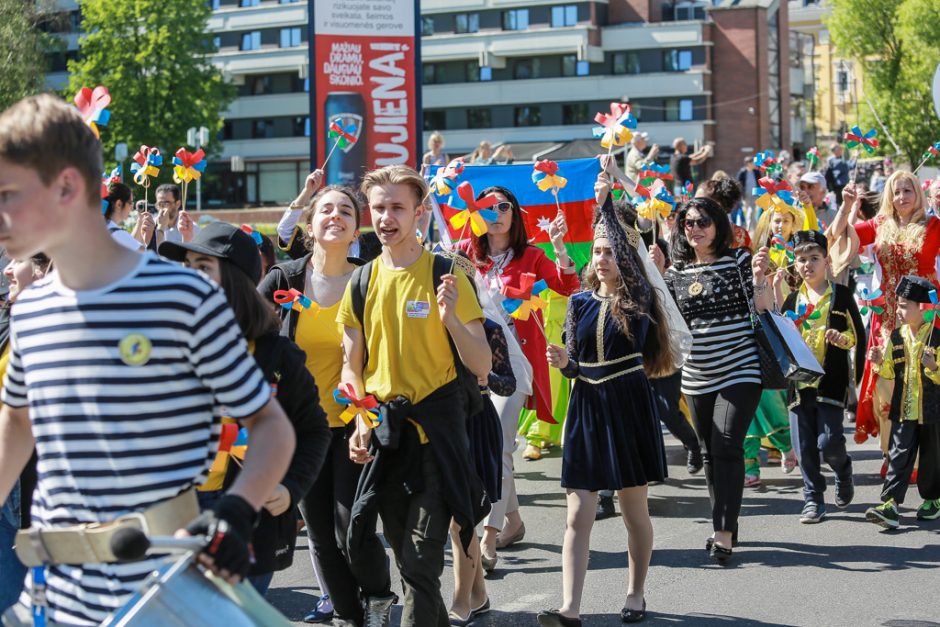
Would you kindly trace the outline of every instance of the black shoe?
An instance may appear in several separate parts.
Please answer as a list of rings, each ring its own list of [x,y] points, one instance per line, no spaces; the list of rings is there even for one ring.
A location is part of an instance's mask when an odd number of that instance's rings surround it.
[[[854,483],[853,479],[851,477],[846,481],[836,481],[835,498],[835,505],[840,508],[846,508],[853,501],[855,492]]]
[[[543,610],[537,615],[537,619],[541,627],[581,627],[582,623],[581,618],[569,618],[561,615],[559,610]]]
[[[689,449],[687,452],[687,471],[692,475],[699,473],[703,467],[703,463],[702,454],[700,449]]]
[[[739,544],[738,541],[738,531],[736,528],[732,533],[732,547],[737,548]],[[706,552],[710,552],[714,544],[714,536],[707,538],[706,542],[705,547]]]
[[[613,517],[617,515],[612,496],[600,496],[598,502],[596,512],[595,520],[601,520]]]
[[[713,543],[712,544],[709,554],[711,558],[721,565],[725,565],[731,560],[732,554],[732,549],[722,547]]]
[[[621,611],[620,615],[622,623],[637,623],[646,619],[646,603],[644,598],[642,609],[639,610],[631,609],[624,607]]]

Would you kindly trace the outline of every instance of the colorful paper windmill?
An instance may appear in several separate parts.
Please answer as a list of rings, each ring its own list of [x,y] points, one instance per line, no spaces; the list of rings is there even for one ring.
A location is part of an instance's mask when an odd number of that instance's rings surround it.
[[[623,196],[626,193],[623,184],[618,181],[612,184],[611,189],[611,193],[614,199],[619,201]]]
[[[102,181],[100,193],[102,201],[101,210],[103,215],[106,214],[109,203],[107,198],[110,194],[110,190],[108,184]]]
[[[670,215],[674,209],[675,205],[675,201],[664,185],[660,181],[656,194],[647,200],[637,205],[636,210],[638,214],[645,219],[650,220],[654,220],[657,214],[664,219]]]
[[[567,179],[560,175],[559,167],[556,161],[544,160],[535,163],[532,175],[532,180],[538,187],[543,192],[551,190],[555,193],[567,185]]]
[[[600,126],[593,129],[594,138],[600,138],[602,147],[609,150],[614,146],[623,146],[632,139],[631,129],[636,129],[636,121],[631,112],[631,108],[629,104],[613,102],[610,106],[610,113],[598,112],[594,119]]]
[[[669,165],[664,164],[660,165],[655,163],[651,163],[644,166],[639,172],[638,177],[640,183],[647,185],[657,180],[674,180],[671,174]]]
[[[773,152],[771,151],[758,152],[753,159],[754,163],[762,173],[771,174],[781,170],[782,168],[777,161]]]
[[[679,198],[679,202],[688,202],[694,195],[694,186],[692,182],[687,180],[681,189],[682,191]]]
[[[938,296],[936,290],[931,289],[928,294],[931,303],[927,304],[921,304],[920,308],[923,312],[923,317],[926,322],[931,322],[935,320],[938,308],[940,310],[940,304],[938,304]]]
[[[256,244],[260,246],[263,242],[263,235],[251,226],[247,224],[242,224],[240,228],[241,230],[252,237]]]
[[[874,139],[877,135],[876,129],[871,129],[863,135],[859,126],[853,126],[851,130],[845,134],[844,138],[846,139],[848,148],[855,148],[861,146],[871,155],[879,145],[878,139]]]
[[[820,156],[818,149],[814,146],[808,150],[805,156],[810,166],[811,170],[815,168],[816,164],[819,162]]]
[[[448,203],[452,208],[459,210],[449,220],[452,226],[457,229],[465,230],[468,220],[472,232],[478,237],[488,232],[487,222],[494,222],[498,220],[498,214],[490,208],[498,202],[498,198],[493,193],[489,194],[478,200],[475,197],[475,193],[470,182],[465,181],[457,187],[457,197],[451,196]]]
[[[783,313],[792,320],[797,328],[801,327],[808,330],[812,327],[808,320],[815,320],[821,318],[821,311],[816,310],[814,304],[800,304],[796,311],[788,310]]]
[[[357,127],[355,123],[351,123],[347,126],[343,127],[339,120],[335,120],[330,123],[328,130],[329,137],[335,140],[339,148],[345,150],[346,148],[355,144],[358,139],[356,135]]]
[[[236,423],[226,423],[222,425],[222,429],[219,440],[219,452],[228,454],[239,459],[244,459],[247,450],[249,438],[249,433],[247,429],[243,427],[239,427]]]
[[[543,280],[536,281],[536,275],[532,273],[523,273],[520,277],[520,284],[518,288],[504,284],[501,289],[501,293],[505,297],[502,302],[503,309],[514,318],[525,321],[529,319],[532,310],[540,310],[548,306],[548,302],[539,296],[548,288],[547,283]]]
[[[861,315],[865,315],[870,311],[878,315],[883,314],[885,310],[883,306],[885,303],[885,299],[881,289],[877,289],[871,292],[866,288],[862,288],[861,297],[859,302]]]
[[[274,301],[283,308],[300,312],[304,310],[309,309],[314,305],[313,301],[295,288],[287,290],[276,290],[273,294]]]
[[[432,192],[439,196],[444,196],[452,193],[456,182],[459,176],[463,173],[465,166],[463,158],[458,158],[453,160],[444,167],[438,170],[437,174],[432,179],[430,185]]]
[[[940,140],[927,148],[922,158],[927,158],[940,156]]]
[[[795,254],[793,246],[790,244],[779,235],[774,235],[771,240],[772,248],[778,251],[783,251],[788,261],[792,262],[795,258]]]
[[[158,148],[142,145],[133,158],[134,163],[131,166],[131,171],[134,175],[134,180],[137,184],[145,187],[149,187],[149,177],[159,175],[159,169],[163,164],[163,158]]]
[[[111,115],[106,107],[111,103],[111,96],[107,88],[100,85],[93,89],[84,86],[75,94],[73,101],[85,121],[100,140],[100,134],[99,127],[108,125]]]
[[[178,182],[189,183],[190,181],[199,179],[206,168],[207,162],[204,151],[200,149],[193,153],[190,152],[181,147],[176,152],[172,160],[174,166],[174,177]]]
[[[764,210],[774,209],[778,208],[782,210],[785,206],[792,205],[794,200],[792,193],[792,189],[786,181],[782,181],[778,182],[769,177],[764,177],[758,180],[759,187],[753,189],[753,194],[757,197],[756,204]]]
[[[367,395],[360,399],[356,395],[352,385],[348,383],[341,383],[333,393],[334,400],[338,403],[347,407],[339,417],[347,424],[358,416],[362,417],[370,428],[375,428],[383,421],[377,409],[379,404],[373,395]]]
[[[105,173],[103,177],[103,181],[108,188],[113,185],[122,182],[122,168],[119,163],[110,173]]]

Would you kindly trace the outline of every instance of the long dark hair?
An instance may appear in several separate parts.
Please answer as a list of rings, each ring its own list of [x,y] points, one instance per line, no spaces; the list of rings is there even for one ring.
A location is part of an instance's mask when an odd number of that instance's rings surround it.
[[[491,193],[500,193],[512,204],[511,215],[511,224],[509,232],[509,245],[516,259],[523,255],[528,244],[528,239],[525,227],[520,204],[512,192],[502,186],[491,186],[478,193],[477,200]],[[486,265],[490,251],[489,235],[485,234],[479,237],[471,233],[470,240],[470,248],[471,256],[477,265]]]
[[[731,224],[727,214],[715,201],[709,198],[699,197],[691,200],[680,209],[677,216],[676,227],[672,232],[670,245],[672,258],[678,262],[685,264],[695,261],[695,253],[686,236],[684,227],[686,216],[689,210],[694,209],[701,215],[710,218],[716,229],[716,234],[712,245],[714,254],[719,257],[725,256],[730,252],[733,239]]]
[[[251,278],[226,258],[219,258],[220,284],[233,311],[236,320],[246,340],[253,341],[270,333],[276,333],[281,325],[272,305],[263,299]]]
[[[107,206],[105,210],[104,216],[106,220],[111,220],[116,207],[115,203],[119,201],[126,204],[131,202],[132,194],[132,190],[126,185],[120,182],[109,185],[109,192],[106,198],[107,202]]]

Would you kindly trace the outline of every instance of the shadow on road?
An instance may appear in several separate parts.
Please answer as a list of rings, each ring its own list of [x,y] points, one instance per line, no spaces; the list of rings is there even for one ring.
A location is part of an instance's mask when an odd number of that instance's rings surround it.
[[[763,622],[733,616],[706,614],[675,615],[663,612],[648,611],[646,623],[658,623],[680,625],[688,625],[698,627],[722,627],[733,624],[737,627],[778,627],[787,624]],[[495,610],[484,616],[474,621],[473,626],[478,627],[530,627],[537,625],[536,618],[536,612],[500,612]],[[581,618],[583,623],[586,627],[593,627],[616,625],[621,624],[619,614],[583,614]],[[926,624],[907,623],[890,627],[919,627]]]

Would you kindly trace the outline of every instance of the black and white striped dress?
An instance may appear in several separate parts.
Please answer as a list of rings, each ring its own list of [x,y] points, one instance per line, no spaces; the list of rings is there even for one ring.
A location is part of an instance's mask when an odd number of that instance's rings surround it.
[[[682,392],[687,395],[700,395],[710,393],[740,383],[761,383],[761,374],[756,342],[750,316],[749,300],[753,298],[753,279],[750,253],[744,249],[734,249],[732,253],[708,264],[678,264],[669,268],[664,279],[692,333],[693,343],[691,354],[683,367]],[[690,287],[695,283],[700,283],[704,289],[698,294],[690,293]]]

